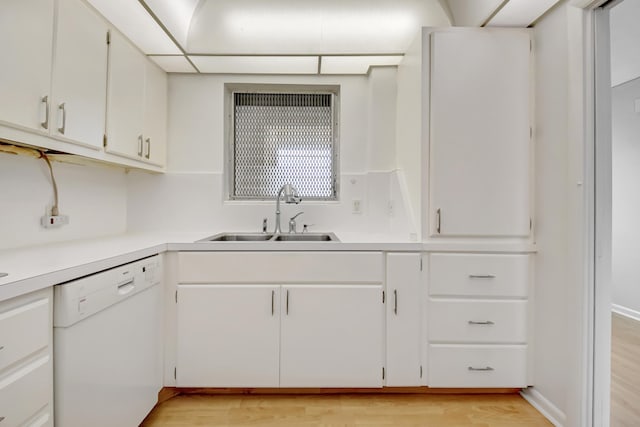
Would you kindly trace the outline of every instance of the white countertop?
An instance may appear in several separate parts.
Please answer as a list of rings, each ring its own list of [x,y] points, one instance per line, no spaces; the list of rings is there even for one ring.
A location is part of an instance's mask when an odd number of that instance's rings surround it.
[[[331,251],[335,250],[354,251],[439,251],[533,252],[535,248],[531,245],[519,243],[501,244],[482,242],[470,245],[468,239],[464,245],[459,242],[412,242],[397,236],[357,233],[335,233],[341,242],[196,242],[201,239],[217,234],[221,230],[204,232],[136,233],[42,245],[0,251],[0,272],[8,273],[8,276],[0,278],[0,301],[130,262],[142,258],[167,251],[275,251],[279,250],[294,251]]]

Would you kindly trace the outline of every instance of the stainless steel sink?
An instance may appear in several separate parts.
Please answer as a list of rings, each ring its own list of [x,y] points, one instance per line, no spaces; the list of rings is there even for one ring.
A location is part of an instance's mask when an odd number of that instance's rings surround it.
[[[282,234],[277,236],[275,240],[278,241],[309,242],[336,242],[340,240],[332,233],[305,233],[303,234]]]
[[[311,233],[289,234],[280,234],[272,241],[273,234],[257,233],[219,233],[219,234],[197,241],[200,242],[270,242],[268,241],[277,242],[339,242],[339,240],[334,233]]]

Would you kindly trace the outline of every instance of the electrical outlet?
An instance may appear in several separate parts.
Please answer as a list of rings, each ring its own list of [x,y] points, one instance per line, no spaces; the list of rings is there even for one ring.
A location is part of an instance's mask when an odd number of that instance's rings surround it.
[[[66,215],[60,215],[54,216],[50,215],[46,215],[41,218],[41,223],[44,228],[56,228],[65,225],[69,224],[69,217]]]
[[[353,199],[355,200],[352,200],[352,213],[355,214],[361,214],[362,212],[361,200],[357,199]]]

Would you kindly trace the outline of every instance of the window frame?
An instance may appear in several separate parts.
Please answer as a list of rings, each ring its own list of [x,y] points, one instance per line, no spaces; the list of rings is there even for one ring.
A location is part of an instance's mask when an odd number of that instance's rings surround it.
[[[234,191],[235,183],[235,108],[234,94],[239,93],[264,93],[287,94],[320,94],[331,95],[331,104],[332,154],[331,158],[332,162],[331,168],[332,176],[333,197],[303,197],[305,201],[325,203],[340,202],[340,125],[340,85],[299,85],[277,84],[237,84],[225,83],[225,139],[224,143],[225,151],[224,173],[225,189],[225,200],[232,202],[260,202],[274,200],[275,196],[269,197],[255,196],[257,197],[236,196]]]

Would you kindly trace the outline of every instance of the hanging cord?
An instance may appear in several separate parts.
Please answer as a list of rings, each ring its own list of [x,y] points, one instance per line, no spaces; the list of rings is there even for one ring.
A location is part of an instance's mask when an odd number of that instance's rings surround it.
[[[46,162],[48,166],[50,173],[54,194],[54,204],[51,209],[51,216],[59,216],[58,199],[58,190],[57,185],[52,167],[50,160],[46,154],[42,151],[39,151],[40,155]]]

